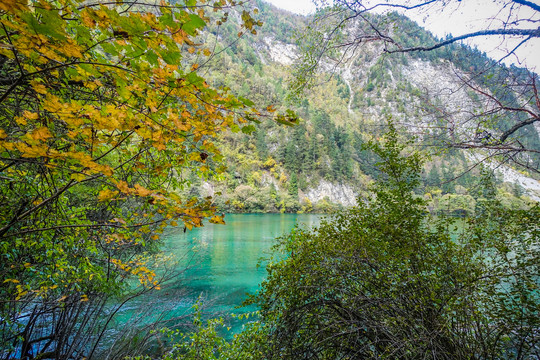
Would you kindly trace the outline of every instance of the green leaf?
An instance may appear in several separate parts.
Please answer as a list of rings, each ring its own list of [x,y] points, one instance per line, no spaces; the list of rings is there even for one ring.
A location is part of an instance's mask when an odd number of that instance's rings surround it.
[[[149,51],[147,52],[146,53],[146,58],[148,62],[152,65],[156,66],[160,63],[158,63],[158,58],[157,54],[153,51]]]
[[[188,34],[193,36],[197,34],[196,30],[200,28],[202,28],[207,25],[206,24],[198,15],[194,14],[190,14],[189,17],[189,21],[185,23],[182,27],[183,30]]]
[[[117,56],[119,53],[115,45],[106,42],[102,44],[101,43],[101,47],[105,53],[110,55],[113,56]]]
[[[171,13],[164,13],[163,15],[159,17],[160,23],[165,25],[173,27],[175,24],[174,18],[173,17]]]
[[[186,77],[187,81],[191,84],[196,85],[202,84],[204,80],[203,78],[198,75],[194,72],[190,72]]]
[[[241,128],[242,133],[246,134],[250,134],[257,130],[256,129],[254,125],[248,125]]]
[[[167,51],[163,53],[162,52],[162,57],[165,62],[170,65],[175,65],[179,64],[181,57],[181,55],[179,51]]]
[[[246,98],[242,97],[239,96],[238,99],[245,105],[251,107],[255,105],[254,102]]]

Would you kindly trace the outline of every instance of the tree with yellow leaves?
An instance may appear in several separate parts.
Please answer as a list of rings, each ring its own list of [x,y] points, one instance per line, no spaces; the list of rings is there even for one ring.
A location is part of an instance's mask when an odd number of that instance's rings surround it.
[[[248,122],[260,115],[250,101],[210,87],[197,72],[212,53],[208,47],[197,42],[197,36],[210,20],[207,13],[216,13],[221,23],[231,8],[242,6],[231,0],[206,1],[186,0],[173,4],[148,1],[9,0],[0,2],[0,275],[0,319],[0,357],[68,359],[91,356],[107,325],[96,320],[106,300],[126,289],[126,278],[136,277],[146,289],[158,286],[158,279],[149,266],[149,253],[156,249],[160,232],[166,225],[181,223],[188,229],[202,225],[203,218],[222,223],[209,199],[183,199],[177,190],[189,183],[181,176],[186,168],[205,176],[219,170],[220,153],[214,143],[215,136],[224,131],[252,130]],[[253,32],[258,23],[244,9],[240,30]]]

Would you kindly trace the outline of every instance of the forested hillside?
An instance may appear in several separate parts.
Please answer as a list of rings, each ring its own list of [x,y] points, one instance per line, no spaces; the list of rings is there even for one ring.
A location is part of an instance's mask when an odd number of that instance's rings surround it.
[[[315,359],[398,358],[409,359],[528,359],[539,356],[539,209],[540,100],[537,75],[513,66],[509,68],[451,39],[436,47],[425,45],[439,40],[400,14],[373,15],[357,1],[336,0],[311,18],[285,13],[261,1],[207,0],[160,1],[2,0],[0,10],[0,359],[17,359]],[[186,240],[192,229],[225,224],[225,212],[333,213],[325,219],[312,215],[320,226],[311,230],[295,228],[272,243],[275,252],[267,262],[267,276],[247,302],[258,316],[232,336],[223,318],[203,322],[204,295],[212,285],[196,285],[199,274],[190,273],[203,251],[218,242],[218,231]],[[227,255],[223,248],[215,250],[226,281],[237,272],[238,251]],[[252,239],[237,243],[251,251],[268,229],[257,215],[238,215],[257,219],[250,224]],[[521,6],[537,11],[527,22],[540,23],[540,6],[527,1],[506,0],[513,8]],[[231,280],[231,289],[243,300],[247,288]],[[526,39],[540,36],[537,29],[518,29]],[[251,278],[257,265],[241,258]],[[163,297],[168,297],[173,307],[165,308]]]
[[[397,124],[406,137],[417,137],[416,145],[427,149],[434,156],[424,167],[421,193],[429,197],[431,210],[464,213],[474,210],[474,200],[467,194],[476,183],[472,180],[482,171],[477,162],[487,156],[480,151],[466,151],[445,146],[462,133],[481,135],[480,130],[469,127],[465,114],[479,112],[486,104],[476,92],[462,86],[459,76],[487,66],[490,70],[477,79],[475,86],[488,92],[514,96],[506,91],[503,82],[492,81],[510,74],[517,77],[527,77],[527,72],[518,68],[507,69],[476,49],[456,44],[429,52],[402,54],[384,54],[380,45],[367,43],[353,56],[337,64],[328,58],[324,70],[316,75],[316,85],[299,98],[291,96],[291,73],[307,38],[301,33],[310,19],[282,11],[264,2],[256,3],[263,26],[254,34],[246,34],[239,38],[232,23],[208,29],[206,42],[215,42],[218,53],[209,64],[208,76],[214,86],[225,86],[241,97],[248,97],[261,107],[271,104],[278,110],[294,109],[302,120],[295,127],[285,127],[270,121],[263,121],[249,137],[244,134],[228,133],[219,141],[228,169],[217,179],[200,179],[192,174],[191,179],[196,186],[188,188],[192,195],[216,196],[216,205],[223,212],[329,212],[339,207],[354,205],[357,196],[364,197],[368,184],[377,179],[376,167],[377,157],[362,148],[364,143],[381,135],[390,119]],[[539,200],[540,190],[534,172],[518,172],[505,165],[499,177],[499,197],[510,207],[526,207],[529,200]],[[435,39],[432,35],[407,18],[395,14],[400,39],[411,46]],[[531,127],[521,129],[518,136],[526,148],[540,149],[538,131]],[[509,122],[507,116],[494,115],[492,120],[504,127]],[[452,118],[453,128],[446,126],[448,113]],[[491,166],[487,160],[483,166]]]

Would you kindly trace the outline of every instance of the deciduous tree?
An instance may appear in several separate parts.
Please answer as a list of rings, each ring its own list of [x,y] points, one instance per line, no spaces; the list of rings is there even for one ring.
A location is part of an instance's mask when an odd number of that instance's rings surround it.
[[[187,0],[174,3],[148,1],[8,0],[0,3],[0,283],[0,345],[2,358],[53,358],[60,359],[90,357],[108,322],[96,323],[106,299],[112,295],[120,295],[128,286],[127,279],[135,277],[147,289],[159,286],[149,255],[156,248],[161,230],[166,226],[182,224],[188,229],[202,225],[203,219],[222,224],[210,199],[181,198],[176,191],[190,183],[184,178],[186,168],[204,177],[219,170],[220,154],[213,140],[222,131],[253,131],[249,122],[260,114],[251,101],[210,87],[198,73],[212,53],[209,44],[199,43],[197,36],[209,21],[223,22],[233,7],[241,16],[240,34],[260,24],[235,1],[223,0],[210,3]],[[289,122],[290,117],[278,117],[278,121]]]
[[[527,359],[539,356],[538,263],[538,206],[528,211],[507,211],[494,200],[494,189],[488,183],[478,195],[476,215],[461,224],[446,218],[433,219],[427,214],[425,201],[413,193],[419,182],[422,159],[418,153],[411,153],[399,142],[393,127],[380,146],[371,147],[381,159],[379,167],[386,179],[372,186],[372,199],[322,222],[320,228],[310,231],[297,229],[280,241],[276,256],[268,265],[269,277],[263,282],[261,291],[251,299],[260,306],[261,321],[269,339],[259,346],[265,359],[487,359],[498,358]]]

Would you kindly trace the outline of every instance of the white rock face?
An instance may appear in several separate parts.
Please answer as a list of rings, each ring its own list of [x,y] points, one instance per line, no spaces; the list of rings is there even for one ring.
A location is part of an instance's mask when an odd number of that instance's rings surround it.
[[[536,122],[535,124],[534,122],[534,127],[539,135],[540,135],[540,122]]]
[[[262,173],[261,182],[262,187],[267,187],[272,185],[273,184],[276,189],[279,189],[279,184],[277,180],[267,171],[265,171]]]
[[[536,201],[540,202],[540,182],[536,180],[523,175],[516,171],[506,166],[501,166],[496,169],[496,172],[502,176],[504,182],[516,183],[522,186],[525,190],[528,196],[532,199]],[[487,165],[491,167],[492,163]]]
[[[535,201],[540,202],[540,182],[532,178],[526,176],[507,166],[491,161],[484,160],[483,164],[489,168],[495,171],[497,175],[501,176],[504,182],[508,182],[513,184],[517,183],[524,188],[525,192],[531,199]],[[473,155],[467,155],[466,153],[467,159],[476,162],[482,161],[482,157],[477,154]]]
[[[272,61],[279,63],[283,65],[291,65],[297,57],[296,45],[288,44],[281,42],[269,37],[265,37],[263,41],[267,48],[268,53]]]
[[[490,109],[493,105],[483,98],[475,99],[469,94],[468,89],[458,76],[467,77],[446,61],[438,64],[416,59],[410,61],[409,65],[400,67],[402,74],[414,87],[420,90],[429,101],[433,101],[432,106],[438,111],[426,113],[422,116],[420,127],[417,129],[412,125],[412,131],[423,131],[422,126],[435,125],[437,116],[444,116],[450,138],[456,142],[468,140],[475,132],[477,122],[471,120],[474,114],[482,109]],[[488,89],[483,90],[489,93]]]
[[[214,197],[215,192],[213,183],[208,182],[203,182],[201,186],[201,192],[204,197],[209,196]]]
[[[310,201],[315,204],[320,201],[327,197],[332,203],[336,203],[341,204],[345,206],[354,206],[357,204],[356,199],[356,195],[351,187],[347,185],[341,184],[336,184],[323,180],[321,180],[319,184],[316,188],[311,188],[307,190],[304,194]]]

